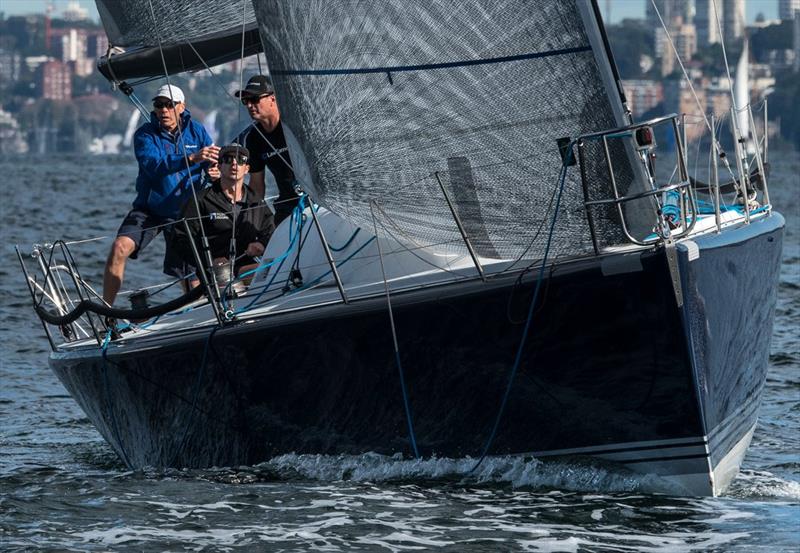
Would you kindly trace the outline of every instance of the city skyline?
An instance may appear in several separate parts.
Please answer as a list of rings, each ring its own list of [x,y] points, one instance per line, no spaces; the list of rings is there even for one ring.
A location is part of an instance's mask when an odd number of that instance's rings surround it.
[[[99,23],[99,17],[94,0],[1,0],[0,5],[0,12],[4,13],[6,17],[12,16],[44,13],[48,4],[52,4],[56,17],[71,3],[76,3],[82,8],[86,9],[90,19]],[[604,17],[608,14],[606,10],[610,7],[611,14],[610,23],[616,23],[626,18],[644,18],[647,3],[648,5],[650,0],[611,0],[610,4],[603,0],[598,0]],[[778,15],[778,0],[747,0],[745,17],[748,24],[753,23],[760,12],[768,19],[776,19]]]

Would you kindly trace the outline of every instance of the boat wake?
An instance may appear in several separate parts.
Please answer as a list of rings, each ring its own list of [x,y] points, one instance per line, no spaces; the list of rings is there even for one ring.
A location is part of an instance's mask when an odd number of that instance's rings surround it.
[[[767,471],[741,470],[732,484],[726,495],[741,499],[767,499],[789,500],[795,502],[800,501],[800,481],[786,480]]]
[[[311,480],[324,482],[341,481],[366,482],[425,483],[438,484],[452,482],[461,485],[509,485],[515,488],[548,489],[600,492],[637,492],[681,495],[678,489],[669,482],[655,475],[644,475],[631,472],[618,465],[607,464],[595,459],[574,458],[569,460],[545,461],[532,457],[512,456],[487,457],[476,469],[477,458],[441,458],[407,459],[398,454],[394,456],[367,453],[360,455],[334,455],[290,454],[280,455],[256,466],[204,471],[203,478],[232,483],[243,483],[278,480]]]

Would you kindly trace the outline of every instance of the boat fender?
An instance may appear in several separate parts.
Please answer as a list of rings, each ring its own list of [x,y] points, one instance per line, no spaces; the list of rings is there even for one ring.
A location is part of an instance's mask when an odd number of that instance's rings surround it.
[[[689,262],[696,260],[700,257],[700,249],[698,245],[694,241],[688,240],[684,240],[679,244],[686,250],[687,254],[687,258]]]

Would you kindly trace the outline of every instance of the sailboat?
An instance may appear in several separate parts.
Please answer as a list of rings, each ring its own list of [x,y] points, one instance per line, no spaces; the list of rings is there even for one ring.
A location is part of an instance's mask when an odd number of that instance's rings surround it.
[[[66,245],[57,243],[52,252],[64,262],[40,263],[45,279],[32,277],[19,253],[36,309],[52,343],[51,368],[120,458],[130,467],[209,467],[258,463],[284,453],[404,455],[482,459],[495,455],[599,458],[624,470],[657,475],[686,495],[722,494],[736,474],[754,432],[765,383],[785,219],[765,200],[758,209],[725,206],[707,190],[712,212],[701,211],[687,169],[678,115],[635,123],[630,116],[595,0],[490,3],[442,0],[421,2],[208,2],[116,2],[97,0],[111,44],[127,48],[100,61],[101,70],[129,95],[136,79],[201,69],[262,50],[275,86],[301,200],[293,216],[278,226],[248,289],[236,291],[206,274],[203,287],[188,297],[129,313],[129,319],[151,318],[110,339],[101,315],[126,315],[91,298]],[[656,137],[662,131],[673,134],[676,150],[658,160],[675,166],[677,179],[663,183],[655,170]],[[661,203],[667,190],[680,194],[678,219],[668,219]],[[74,279],[54,278],[64,267]]]

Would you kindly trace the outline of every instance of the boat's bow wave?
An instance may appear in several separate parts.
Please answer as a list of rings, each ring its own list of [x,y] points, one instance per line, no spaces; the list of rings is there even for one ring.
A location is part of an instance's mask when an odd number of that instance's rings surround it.
[[[418,459],[404,458],[400,455],[388,456],[375,453],[354,455],[283,454],[255,466],[180,472],[195,477],[228,483],[246,484],[266,481],[307,480],[326,482],[342,481],[365,482],[388,482],[418,484],[451,482],[460,485],[510,485],[514,488],[552,489],[605,493],[630,492],[657,493],[680,495],[680,490],[659,476],[633,473],[618,465],[610,465],[598,459],[579,458],[543,461],[530,456],[493,456],[488,458],[473,472],[477,459],[469,457],[461,458],[434,457]]]

